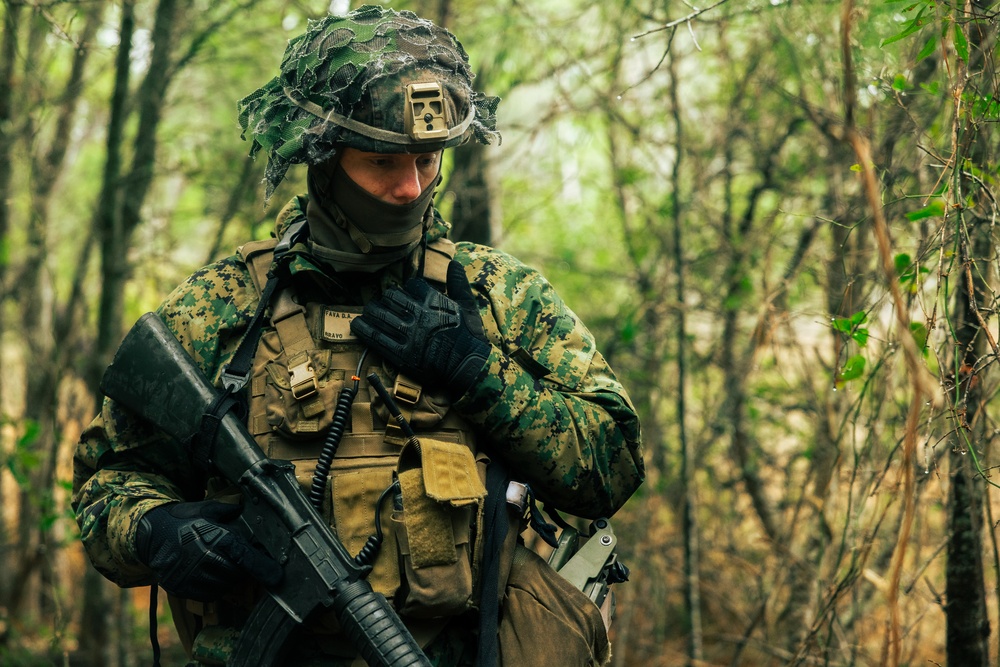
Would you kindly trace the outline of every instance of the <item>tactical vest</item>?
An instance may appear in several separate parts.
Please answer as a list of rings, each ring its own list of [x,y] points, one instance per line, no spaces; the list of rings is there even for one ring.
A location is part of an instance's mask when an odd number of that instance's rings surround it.
[[[271,301],[271,326],[264,330],[254,359],[249,396],[248,428],[268,457],[291,461],[305,492],[309,490],[342,391],[360,378],[350,416],[332,464],[321,511],[349,553],[358,555],[380,522],[385,538],[369,580],[375,590],[394,602],[401,615],[417,618],[452,616],[477,606],[479,565],[482,561],[481,540],[474,539],[481,524],[487,457],[477,451],[472,427],[452,410],[444,394],[429,391],[417,381],[395,373],[371,353],[359,367],[364,347],[350,332],[350,322],[362,309],[315,303],[299,304],[291,289],[279,289]],[[266,282],[276,240],[247,243],[238,252],[248,267],[258,294]],[[443,285],[455,245],[443,239],[428,246],[424,262],[424,279]],[[419,445],[410,442],[364,377],[374,370],[419,438]],[[398,477],[399,493],[384,494]]]
[[[484,517],[488,456],[477,448],[472,426],[451,409],[449,399],[388,368],[372,353],[363,357],[364,348],[350,333],[350,322],[362,309],[315,303],[299,304],[291,290],[277,291],[271,299],[271,326],[263,330],[253,361],[249,386],[248,427],[261,448],[272,458],[290,460],[307,496],[313,489],[313,477],[343,389],[360,381],[330,473],[320,510],[350,554],[359,554],[379,524],[385,536],[368,581],[394,605],[421,646],[432,640],[454,615],[482,608],[479,631],[497,637],[486,657],[500,649],[504,664],[539,664],[540,647],[547,647],[554,661],[566,664],[606,664],[610,653],[600,609],[517,542],[525,521],[526,486],[514,482],[498,495],[509,526],[484,560],[485,523]],[[235,644],[239,627],[261,591],[254,585],[217,603],[200,603],[168,597],[180,638],[198,664],[224,664]],[[295,636],[302,655],[353,656],[354,652],[331,612],[307,622],[306,633]],[[247,243],[239,251],[259,295],[266,284],[276,240]],[[443,239],[428,246],[424,262],[423,278],[443,286],[455,246]],[[419,442],[408,439],[363,377],[375,371],[416,433]],[[208,496],[223,496],[232,489],[211,489]],[[497,629],[499,600],[505,602]],[[399,493],[390,492],[394,480],[399,481]],[[480,642],[480,657],[490,642]],[[492,476],[503,468],[490,466]]]

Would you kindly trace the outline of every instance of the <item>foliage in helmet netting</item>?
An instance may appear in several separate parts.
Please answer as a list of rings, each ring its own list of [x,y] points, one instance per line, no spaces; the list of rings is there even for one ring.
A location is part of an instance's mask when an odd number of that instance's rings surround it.
[[[458,110],[459,120],[467,114],[471,103],[475,108],[475,117],[466,133],[438,147],[453,146],[473,138],[486,145],[499,140],[495,114],[500,98],[486,96],[471,89],[473,76],[464,47],[450,32],[408,11],[399,12],[366,5],[345,16],[330,16],[318,21],[309,21],[307,32],[289,41],[282,60],[280,74],[237,103],[243,139],[252,139],[251,158],[263,150],[268,157],[265,198],[269,198],[292,163],[317,164],[333,157],[337,143],[385,153],[386,147],[296,104],[289,95],[300,97],[319,108],[350,118],[363,114],[363,122],[402,132],[403,107],[364,111],[367,94],[373,86],[400,86],[401,77],[413,72],[425,73],[440,81]]]

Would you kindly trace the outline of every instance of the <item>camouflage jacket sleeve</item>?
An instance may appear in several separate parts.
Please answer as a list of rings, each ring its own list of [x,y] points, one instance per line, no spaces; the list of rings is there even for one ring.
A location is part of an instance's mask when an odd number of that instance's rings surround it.
[[[205,479],[198,476],[186,451],[178,444],[132,416],[112,401],[105,399],[101,412],[83,434],[74,457],[73,504],[84,545],[95,567],[112,581],[124,586],[140,585],[151,582],[150,573],[135,557],[134,538],[139,518],[153,507],[170,502],[203,499]],[[209,378],[217,378],[223,364],[232,353],[256,306],[257,298],[242,263],[230,257],[193,274],[168,297],[157,312]]]
[[[462,243],[456,258],[462,263],[478,297],[486,331],[493,348],[485,368],[470,391],[456,405],[456,409],[485,432],[492,453],[500,456],[546,501],[575,515],[590,518],[609,516],[619,509],[641,484],[644,474],[638,418],[627,394],[596,347],[593,336],[541,275],[501,251]]]

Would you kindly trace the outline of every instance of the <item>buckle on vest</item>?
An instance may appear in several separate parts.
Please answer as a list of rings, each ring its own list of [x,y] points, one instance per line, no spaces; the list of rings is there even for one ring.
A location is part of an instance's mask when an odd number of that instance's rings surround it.
[[[304,357],[301,362],[293,365],[294,359],[289,361],[289,367],[291,390],[293,397],[297,400],[303,400],[316,394],[318,390],[318,384],[316,379],[315,372],[310,360],[306,354],[302,353],[301,355],[296,355],[296,359]]]
[[[402,402],[410,406],[415,406],[419,400],[422,392],[421,385],[406,378],[400,373],[396,378],[393,389],[393,394],[397,401]]]
[[[224,388],[235,394],[237,392],[243,389],[246,385],[250,377],[250,373],[246,372],[242,374],[232,371],[228,363],[223,369],[221,376],[221,381]]]

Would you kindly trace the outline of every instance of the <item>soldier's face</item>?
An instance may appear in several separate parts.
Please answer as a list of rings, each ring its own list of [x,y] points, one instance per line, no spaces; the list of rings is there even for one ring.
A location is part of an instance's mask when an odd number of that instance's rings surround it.
[[[395,205],[407,204],[417,199],[420,195],[436,178],[439,170],[442,151],[418,154],[389,154],[365,152],[345,146],[340,155],[340,164],[346,173],[355,183],[380,200]]]

